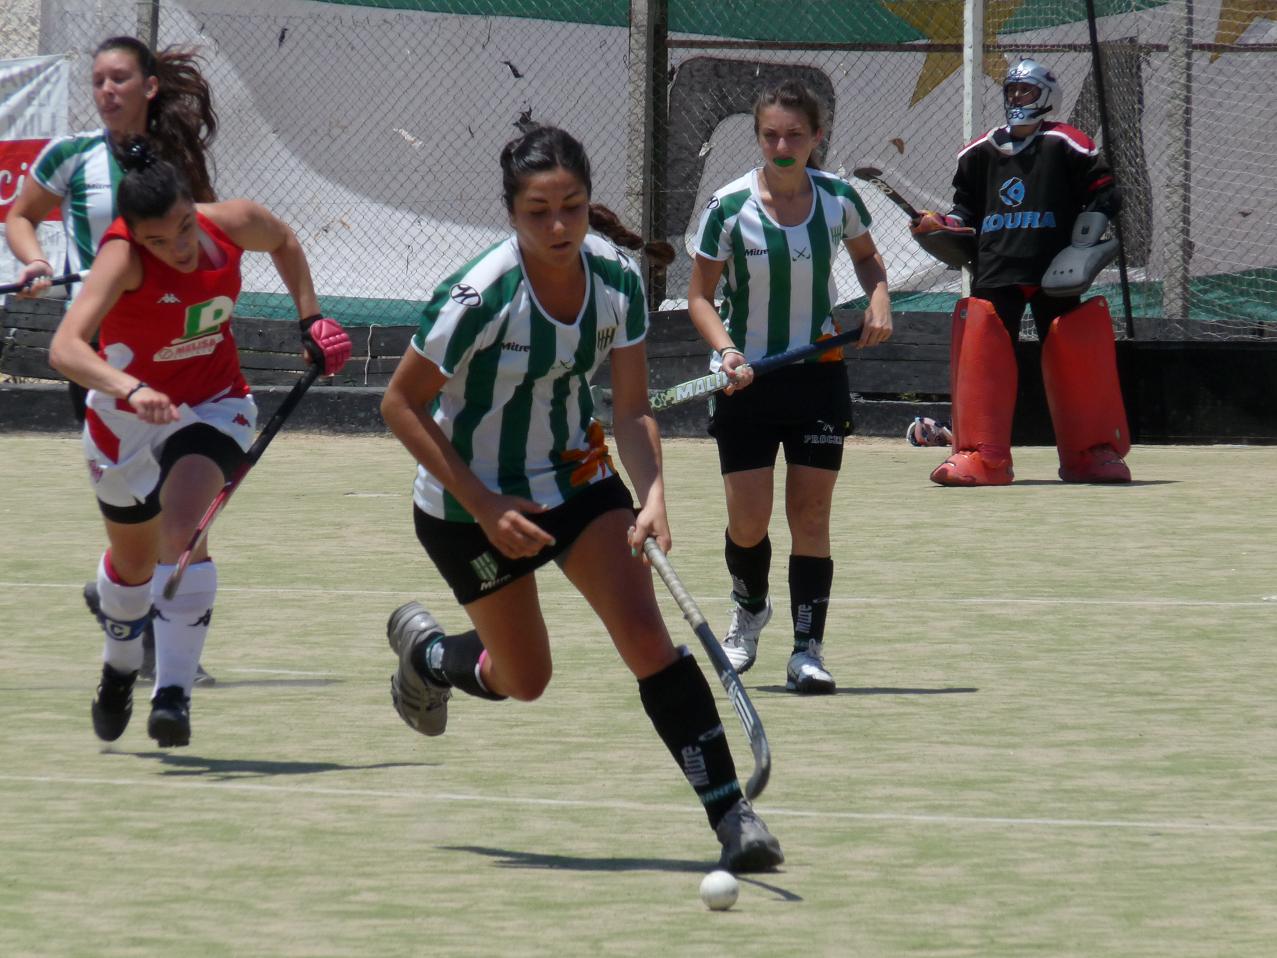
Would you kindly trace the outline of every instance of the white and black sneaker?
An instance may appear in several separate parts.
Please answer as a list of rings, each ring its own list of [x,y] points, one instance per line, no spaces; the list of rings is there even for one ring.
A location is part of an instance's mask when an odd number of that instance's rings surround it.
[[[412,653],[418,647],[438,636],[443,636],[443,631],[431,614],[417,602],[409,602],[395,610],[388,620],[387,633],[390,646],[399,659],[399,665],[391,680],[391,697],[395,710],[407,725],[424,735],[436,736],[445,732],[447,721],[447,704],[453,692],[450,687],[435,682],[420,673],[412,661]]]
[[[793,652],[787,666],[786,689],[802,694],[830,694],[836,691],[836,683],[824,665],[822,643],[814,638],[806,641],[806,649]]]
[[[763,872],[773,870],[784,862],[784,855],[778,841],[769,831],[748,800],[742,796],[720,821],[715,830],[722,847],[719,867],[733,873]]]
[[[734,604],[727,633],[722,643],[722,647],[729,661],[737,672],[743,674],[751,668],[756,659],[758,643],[762,629],[767,625],[773,614],[772,602],[769,596],[765,602],[764,608],[757,612],[751,613],[738,603]]]

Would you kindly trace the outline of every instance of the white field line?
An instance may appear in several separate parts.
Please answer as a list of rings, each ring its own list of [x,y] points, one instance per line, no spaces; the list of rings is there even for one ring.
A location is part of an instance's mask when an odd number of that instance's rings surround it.
[[[215,789],[291,796],[302,795],[344,798],[384,798],[408,802],[479,803],[545,808],[549,807],[636,811],[645,813],[698,812],[694,804],[666,805],[635,802],[564,799],[543,799],[519,796],[375,789],[285,786],[237,781],[204,782],[143,779],[13,775],[0,773],[0,781],[50,785],[136,788]],[[1160,821],[919,814],[888,812],[842,812],[819,809],[788,809],[767,806],[767,817],[813,818],[898,824],[982,827],[1120,829],[1126,830],[1225,833],[1277,833],[1277,823],[1238,823],[1199,821]]]
[[[320,671],[306,671],[283,669],[248,668],[232,667],[220,667],[216,668],[219,675],[223,673],[232,674],[246,673],[272,675],[284,675],[318,677],[337,675],[339,673]]]
[[[1202,600],[1166,597],[1126,598],[1097,598],[1033,596],[988,596],[984,597],[945,597],[944,604],[971,605],[1079,606],[1152,607],[1200,607],[1245,608],[1254,607],[1277,608],[1277,596],[1266,596],[1254,599],[1228,600]],[[395,590],[307,587],[219,586],[218,592],[269,595],[322,595],[401,596],[410,594],[411,589]],[[831,604],[858,606],[897,604],[916,600],[916,593],[894,597],[849,597],[835,596],[830,599]],[[0,588],[81,589],[84,582],[68,583],[9,581],[0,580]]]

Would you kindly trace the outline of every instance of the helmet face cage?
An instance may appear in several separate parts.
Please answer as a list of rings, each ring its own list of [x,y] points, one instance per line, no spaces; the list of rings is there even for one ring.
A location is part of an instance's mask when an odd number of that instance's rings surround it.
[[[1040,121],[1045,114],[1054,107],[1059,95],[1058,81],[1053,73],[1035,60],[1023,59],[1009,70],[1003,83],[1004,109],[1009,126],[1034,124]],[[1023,83],[1036,87],[1039,92],[1035,100],[1027,104],[1013,104],[1009,98],[1008,89],[1010,85]]]

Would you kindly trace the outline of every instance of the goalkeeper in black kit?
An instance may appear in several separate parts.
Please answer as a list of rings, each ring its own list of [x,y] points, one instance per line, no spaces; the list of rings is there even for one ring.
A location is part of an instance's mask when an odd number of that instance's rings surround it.
[[[1113,332],[1107,303],[1102,297],[1080,300],[1098,272],[1116,256],[1116,239],[1102,240],[1109,218],[1119,211],[1122,197],[1092,138],[1069,125],[1044,119],[1061,99],[1055,75],[1035,60],[1024,59],[1009,70],[1003,85],[1007,125],[991,130],[962,149],[954,179],[954,207],[948,215],[927,211],[912,227],[920,246],[952,265],[969,265],[974,271],[971,296],[959,301],[954,311],[951,346],[951,386],[954,438],[951,456],[931,473],[932,481],[945,486],[1005,485],[1012,482],[1011,429],[1017,390],[1017,367],[1014,345],[1026,304],[1030,307],[1042,347],[1043,374],[1064,482],[1130,482],[1130,472],[1123,459],[1131,445],[1117,374]]]

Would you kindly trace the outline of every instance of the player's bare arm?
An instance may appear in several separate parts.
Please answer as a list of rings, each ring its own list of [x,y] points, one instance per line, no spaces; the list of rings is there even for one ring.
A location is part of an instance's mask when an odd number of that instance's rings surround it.
[[[887,341],[891,337],[893,329],[890,301],[885,264],[870,234],[866,232],[845,241],[845,245],[851,257],[857,277],[868,298],[861,338],[856,344],[856,348],[872,347]]]
[[[729,395],[737,389],[747,387],[753,380],[753,371],[742,352],[736,349],[717,311],[714,299],[726,263],[698,255],[693,258],[692,276],[689,283],[688,306],[691,321],[704,340],[722,356],[722,370],[735,381],[724,390]]]
[[[480,524],[490,541],[506,555],[515,558],[534,555],[553,542],[553,538],[526,518],[524,514],[545,511],[539,504],[523,498],[498,494],[487,488],[464,463],[440,428],[426,412],[445,385],[447,378],[436,364],[422,356],[410,345],[387,387],[381,405],[381,412],[389,428],[421,465],[438,478],[440,482]]]
[[[630,536],[630,547],[642,555],[642,545],[647,536],[655,537],[663,550],[668,552],[672,545],[665,506],[659,431],[649,403],[647,390],[648,376],[645,343],[640,342],[630,346],[613,349],[610,355],[612,372],[614,409],[613,432],[618,450],[641,506]]]

